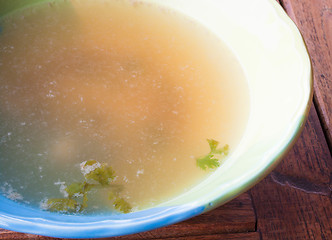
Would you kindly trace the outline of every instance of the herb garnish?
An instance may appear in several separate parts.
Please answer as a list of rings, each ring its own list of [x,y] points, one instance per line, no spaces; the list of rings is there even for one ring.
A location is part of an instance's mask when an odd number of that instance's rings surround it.
[[[132,209],[131,205],[123,198],[119,194],[123,186],[112,184],[116,176],[113,169],[105,163],[101,163],[94,160],[88,160],[80,164],[82,174],[84,175],[85,180],[82,182],[75,182],[64,188],[66,194],[65,198],[58,198],[48,199],[46,205],[48,210],[62,212],[82,212],[88,205],[88,193],[94,188],[110,188],[109,199],[113,203],[113,207],[117,210],[123,213],[129,213]],[[207,155],[197,158],[196,161],[197,166],[204,170],[210,169],[214,169],[220,166],[221,161],[229,152],[229,147],[228,145],[218,148],[219,142],[212,139],[206,139],[210,147],[210,151]]]
[[[85,181],[81,182],[76,182],[71,184],[64,189],[65,193],[65,198],[58,198],[48,199],[46,203],[46,208],[51,211],[66,212],[80,212],[87,208],[88,204],[88,193],[94,188],[110,188],[109,198],[112,202],[115,209],[123,213],[129,213],[132,209],[131,205],[123,198],[120,197],[121,186],[116,185],[112,184],[116,176],[114,170],[109,166],[105,163],[101,163],[97,161],[93,160],[88,160],[80,164],[82,174],[84,175]]]
[[[207,155],[197,158],[196,161],[197,166],[204,170],[209,169],[214,169],[220,166],[220,163],[223,158],[228,155],[229,150],[229,146],[227,145],[224,146],[220,148],[218,148],[219,142],[215,140],[211,139],[207,139],[207,143],[208,142],[210,147],[210,151]]]

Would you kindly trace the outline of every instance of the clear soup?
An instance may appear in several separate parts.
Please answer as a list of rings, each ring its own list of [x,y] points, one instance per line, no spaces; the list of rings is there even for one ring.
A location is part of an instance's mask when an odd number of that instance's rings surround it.
[[[40,3],[0,18],[0,113],[0,190],[3,196],[37,207],[48,199],[63,197],[63,191],[58,191],[62,186],[83,180],[79,164],[90,159],[109,164],[117,175],[113,183],[121,187],[121,196],[132,205],[134,210],[155,206],[186,191],[206,178],[212,171],[205,171],[197,167],[195,159],[209,152],[209,146],[206,139],[216,139],[221,145],[229,144],[231,151],[236,148],[245,129],[249,111],[249,95],[247,83],[241,67],[226,45],[207,29],[181,14],[152,4],[136,3],[132,1],[81,1],[77,0]],[[113,211],[105,191],[95,190],[89,196],[89,206],[84,212]]]

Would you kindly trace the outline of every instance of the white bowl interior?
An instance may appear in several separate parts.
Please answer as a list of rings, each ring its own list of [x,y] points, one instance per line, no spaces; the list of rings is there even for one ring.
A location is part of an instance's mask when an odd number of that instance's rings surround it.
[[[220,204],[229,200],[244,191],[268,173],[276,164],[298,132],[306,118],[311,98],[311,71],[310,60],[302,38],[296,27],[277,4],[273,1],[259,0],[248,1],[244,0],[231,1],[223,0],[207,0],[203,1],[197,0],[147,0],[147,2],[156,3],[184,14],[205,26],[215,34],[230,48],[241,64],[248,82],[250,94],[250,116],[246,131],[241,142],[221,167],[203,182],[184,194],[161,205],[174,205],[186,203],[207,204]]]

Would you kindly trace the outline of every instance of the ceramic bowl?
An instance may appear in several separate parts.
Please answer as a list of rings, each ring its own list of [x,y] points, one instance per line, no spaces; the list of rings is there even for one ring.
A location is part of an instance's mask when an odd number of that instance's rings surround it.
[[[11,230],[28,233],[57,237],[77,238],[106,237],[135,233],[149,230],[175,223],[208,211],[234,198],[254,185],[272,170],[291,147],[303,126],[309,110],[312,96],[312,77],[310,61],[304,42],[298,30],[279,5],[273,0],[238,0],[234,1],[224,0],[144,0],[182,13],[202,24],[213,32],[228,45],[238,59],[242,66],[248,82],[250,93],[250,118],[243,139],[239,145],[229,157],[225,164],[204,181],[187,192],[152,209],[121,215],[102,215],[76,216],[56,214],[31,208],[17,203],[0,196],[0,227]],[[0,0],[0,16],[21,7],[25,4],[36,1]]]

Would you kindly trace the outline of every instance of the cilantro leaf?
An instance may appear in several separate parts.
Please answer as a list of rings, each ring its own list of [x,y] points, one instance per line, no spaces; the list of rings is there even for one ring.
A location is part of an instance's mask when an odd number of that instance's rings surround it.
[[[68,197],[71,198],[83,193],[84,185],[84,183],[79,183],[75,182],[77,183],[73,183],[66,187],[65,190],[68,194]]]
[[[132,208],[129,203],[119,196],[119,193],[122,191],[123,187],[122,185],[112,184],[110,183],[116,178],[115,173],[113,169],[105,163],[101,163],[97,161],[93,160],[89,160],[81,163],[80,165],[83,176],[84,174],[85,181],[81,182],[75,182],[69,185],[64,189],[68,194],[67,198],[59,198],[49,199],[46,204],[47,204],[47,209],[51,211],[68,212],[80,212],[88,207],[88,193],[94,188],[111,188],[109,198],[113,203],[115,209],[124,213],[130,212]],[[90,183],[89,180],[92,180],[98,183]],[[80,198],[80,203],[75,199]]]
[[[114,208],[124,213],[129,213],[132,209],[131,205],[125,200],[123,198],[117,197],[116,197],[113,203]]]
[[[197,166],[198,166],[204,170],[209,169],[214,169],[220,166],[219,160],[216,158],[211,154],[207,154],[207,155],[196,159]]]
[[[115,173],[113,169],[105,163],[101,164],[98,162],[94,160],[88,160],[90,161],[83,162],[81,165],[81,169],[84,176],[86,180],[93,180],[98,182],[102,185],[104,186],[109,184],[115,177]]]
[[[112,191],[109,194],[109,200],[113,201],[113,205],[115,209],[121,212],[125,213],[129,213],[132,209],[131,205],[125,200],[122,198],[118,196],[120,195],[116,192]]]
[[[79,197],[83,196],[85,194],[91,190],[91,188],[95,185],[91,184],[88,184],[88,183],[84,181],[83,183],[79,183],[77,182],[73,183],[65,188],[65,190],[68,194],[68,198]]]
[[[208,142],[210,147],[211,152],[215,151],[217,147],[219,144],[219,142],[215,140],[211,139],[207,139]]]
[[[98,182],[102,185],[108,185],[115,177],[113,169],[111,167],[103,166],[99,168],[97,168],[84,176],[88,180],[94,180]]]
[[[76,212],[80,205],[76,200],[72,199],[48,199],[46,205],[47,203],[47,209],[51,211],[66,212]]]
[[[204,170],[210,169],[214,169],[220,166],[220,163],[223,158],[228,155],[229,151],[229,147],[230,146],[226,145],[220,148],[218,148],[219,142],[215,140],[211,139],[207,139],[207,141],[210,147],[210,151],[207,155],[197,158],[196,157],[196,162],[197,166]]]
[[[87,193],[86,191],[83,195],[83,200],[80,211],[81,211],[86,208],[88,207],[88,200]]]
[[[221,148],[217,148],[219,149],[214,150],[214,154],[224,155],[227,156],[229,152],[229,145],[226,144],[226,145]]]

